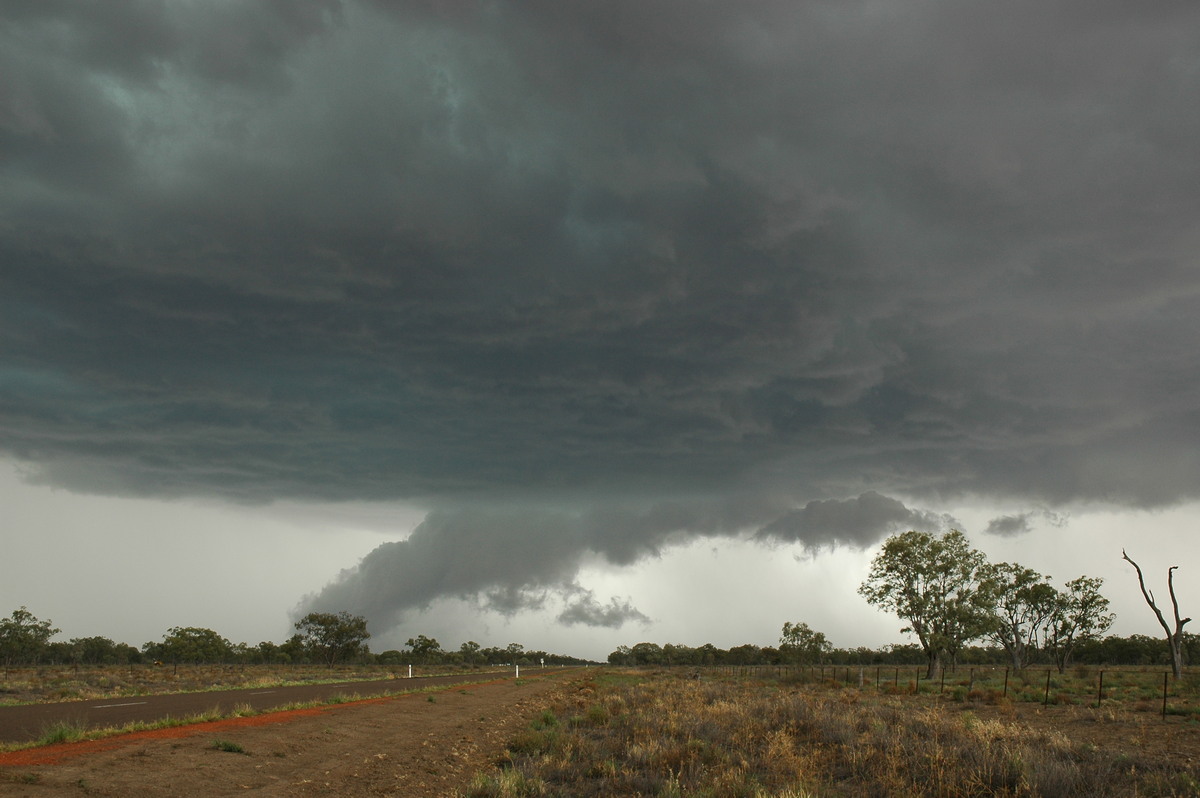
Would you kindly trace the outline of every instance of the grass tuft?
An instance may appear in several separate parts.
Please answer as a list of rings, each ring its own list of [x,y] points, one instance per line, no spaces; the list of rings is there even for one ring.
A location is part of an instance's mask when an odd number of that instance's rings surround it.
[[[214,740],[211,747],[216,750],[231,753],[246,754],[245,749],[240,744],[233,741],[222,739]]]
[[[36,745],[48,745],[78,741],[84,738],[87,733],[87,727],[80,721],[57,721],[44,727],[41,735],[36,742]]]

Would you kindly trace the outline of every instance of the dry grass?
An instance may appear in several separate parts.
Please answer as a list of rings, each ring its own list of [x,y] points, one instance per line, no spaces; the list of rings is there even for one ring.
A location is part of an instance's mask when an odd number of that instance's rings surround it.
[[[765,798],[769,796],[935,796],[942,798],[977,796],[1200,796],[1194,773],[1128,756],[1112,757],[1052,732],[1035,732],[1001,720],[985,720],[851,688],[834,689],[750,681],[685,679],[662,673],[599,678],[558,714],[547,713],[512,740],[504,769],[498,774],[482,774],[465,794],[466,798],[500,798],[506,796],[701,796],[707,798]]]

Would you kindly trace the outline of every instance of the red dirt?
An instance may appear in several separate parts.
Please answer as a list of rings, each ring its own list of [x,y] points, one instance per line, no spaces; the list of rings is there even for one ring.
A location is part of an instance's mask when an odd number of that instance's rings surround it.
[[[326,795],[353,796],[444,796],[467,786],[475,772],[492,766],[503,753],[505,743],[539,713],[570,694],[584,674],[576,673],[558,677],[468,685],[425,694],[414,694],[135,733],[103,740],[57,745],[0,755],[0,795],[45,796],[61,794],[121,796],[138,795],[196,797],[253,794],[288,796]],[[245,756],[215,749],[214,740],[234,742],[245,750]]]

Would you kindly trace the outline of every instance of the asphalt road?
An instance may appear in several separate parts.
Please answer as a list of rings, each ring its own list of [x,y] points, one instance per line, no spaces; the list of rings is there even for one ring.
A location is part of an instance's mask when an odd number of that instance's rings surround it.
[[[229,714],[236,706],[247,705],[260,711],[298,702],[322,701],[337,695],[366,695],[422,689],[429,686],[476,682],[509,676],[511,671],[493,673],[392,679],[376,681],[231,690],[227,691],[136,696],[94,700],[0,707],[0,742],[25,742],[38,739],[49,726],[58,722],[79,723],[88,728],[122,726],[136,721],[153,722],[168,717],[184,717],[216,709]]]

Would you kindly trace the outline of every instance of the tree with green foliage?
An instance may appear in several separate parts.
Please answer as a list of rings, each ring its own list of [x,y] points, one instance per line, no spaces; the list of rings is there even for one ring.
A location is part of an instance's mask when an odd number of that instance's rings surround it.
[[[780,639],[780,651],[785,660],[791,663],[806,664],[816,664],[822,662],[825,656],[833,647],[824,634],[813,630],[804,622],[797,623],[785,622]]]
[[[463,664],[471,666],[481,664],[484,659],[480,644],[474,641],[468,641],[461,644],[459,651]]]
[[[22,606],[6,618],[0,619],[0,657],[6,669],[16,664],[36,663],[45,649],[51,637],[59,633],[59,629],[53,627],[50,620],[40,620],[27,610],[26,606]]]
[[[347,659],[364,652],[366,648],[365,641],[370,638],[365,618],[343,611],[336,613],[311,612],[295,623],[295,627],[303,642],[305,648],[317,658],[325,662],[330,669],[338,660]]]
[[[995,621],[990,604],[990,595],[984,584],[985,556],[971,547],[962,532],[952,530],[939,537],[924,532],[910,531],[888,538],[872,562],[868,578],[858,589],[869,603],[895,614],[909,623],[902,631],[916,636],[928,661],[927,678],[934,678],[947,660],[953,665],[964,644],[985,635],[993,628]]]
[[[1108,612],[1109,602],[1099,591],[1104,581],[1100,578],[1081,576],[1076,579],[1066,583],[1066,591],[1057,592],[1052,612],[1048,624],[1045,642],[1060,673],[1064,672],[1073,651],[1082,642],[1099,639],[1111,626],[1116,616]]]
[[[181,663],[220,663],[229,661],[233,656],[234,649],[231,642],[211,629],[194,627],[173,627],[165,634],[162,643],[147,643],[142,650],[149,656],[160,661],[171,662],[176,668]]]
[[[1019,671],[1026,667],[1029,649],[1036,649],[1039,638],[1057,605],[1058,593],[1045,577],[1032,569],[1013,563],[986,564],[984,572],[984,586],[990,593],[994,611],[995,620],[987,636],[1006,650],[1013,669]]]
[[[443,653],[443,649],[437,640],[420,633],[416,638],[407,639],[406,646],[410,651],[410,655],[415,663],[425,665],[437,662]]]

